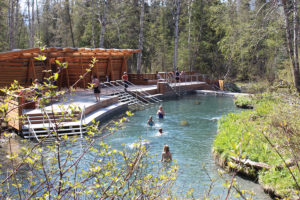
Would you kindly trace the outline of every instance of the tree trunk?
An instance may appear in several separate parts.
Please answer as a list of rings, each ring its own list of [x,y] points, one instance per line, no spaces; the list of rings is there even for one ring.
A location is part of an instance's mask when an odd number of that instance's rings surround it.
[[[144,7],[145,1],[143,0],[141,0],[141,7],[140,20],[140,24],[139,39],[139,43],[138,47],[141,51],[141,52],[138,53],[137,58],[137,74],[140,74],[141,70],[142,51],[143,51],[143,33],[144,17]]]
[[[10,49],[14,49],[15,47],[15,39],[14,35],[15,37],[14,18],[14,13],[15,7],[14,9],[15,5],[15,0],[9,0],[8,11],[9,32],[9,47]]]
[[[289,5],[288,1],[286,0],[282,0],[283,7],[284,9],[285,23],[287,46],[288,54],[292,64],[292,70],[294,85],[298,92],[300,92],[299,73],[299,68],[298,49],[298,45],[297,47],[298,41],[298,35],[297,37],[298,31],[298,23],[297,21],[298,17],[297,8],[297,4],[296,0],[292,0],[292,5]],[[291,20],[290,15],[292,13],[293,13],[293,17]],[[292,10],[288,9],[291,8]]]
[[[72,22],[70,13],[70,9],[69,0],[65,0],[66,13],[68,18],[68,22],[70,30],[71,38],[73,47],[75,47],[74,35],[73,34]]]
[[[174,54],[173,65],[174,71],[176,71],[177,65],[177,61],[178,45],[178,36],[179,22],[180,8],[180,4],[181,0],[175,0],[176,8],[175,25],[175,31],[174,48]]]
[[[298,48],[298,33],[299,27],[298,22],[299,22],[297,6],[297,0],[293,0],[293,16],[294,34],[294,54],[295,66],[293,67],[294,79],[294,85],[298,92],[300,92],[300,84],[299,65]]]
[[[102,19],[100,20],[101,24],[101,31],[100,36],[99,47],[102,48],[104,47],[104,38],[106,30],[106,16],[107,8],[108,0],[104,0],[104,4],[103,13]],[[101,16],[99,13],[99,17]],[[100,12],[100,9],[99,10]]]
[[[13,48],[16,48],[17,46],[17,38],[18,30],[20,30],[19,27],[19,0],[16,0],[16,6],[15,4],[16,9],[15,14],[15,18],[14,22],[15,20],[14,29],[13,44]]]
[[[189,0],[188,3],[188,61],[189,69],[190,73],[192,71],[191,58],[191,43],[190,45],[191,37],[191,15],[192,11],[191,8],[192,0]]]
[[[38,0],[36,0],[36,15],[38,26],[38,39],[40,40],[41,39],[40,34],[41,27],[40,26],[39,10],[38,5]],[[40,44],[39,45],[40,47]]]
[[[32,18],[31,29],[32,27],[31,32],[31,39],[32,43],[31,47],[34,47],[34,43],[35,29],[35,16],[34,12],[35,13],[34,9],[34,5],[35,1],[33,0],[32,1],[32,9],[31,16]]]
[[[93,10],[95,7],[95,0],[92,0],[92,5],[91,3],[92,7],[91,9],[92,9],[91,13],[92,17],[91,15],[92,25],[92,44],[93,48],[96,48],[95,41],[95,15],[93,11]]]
[[[31,34],[32,36],[32,23],[30,11],[30,0],[27,0],[27,4],[28,10],[27,8],[28,14],[28,20],[29,30],[28,28],[29,32],[29,38],[28,43],[29,41],[29,45],[30,49],[33,45],[31,44],[33,44]]]

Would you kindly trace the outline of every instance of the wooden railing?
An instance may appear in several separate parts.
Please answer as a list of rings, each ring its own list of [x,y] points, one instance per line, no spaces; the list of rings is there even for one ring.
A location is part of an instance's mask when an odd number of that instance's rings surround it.
[[[134,84],[139,85],[147,85],[156,84],[157,82],[157,74],[128,74],[128,80]]]

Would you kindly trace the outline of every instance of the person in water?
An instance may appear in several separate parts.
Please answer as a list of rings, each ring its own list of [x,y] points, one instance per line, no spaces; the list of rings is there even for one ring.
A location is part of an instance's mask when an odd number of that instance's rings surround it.
[[[157,112],[158,118],[163,119],[165,114],[164,110],[163,110],[162,106],[160,106],[158,111]]]
[[[150,116],[147,122],[148,127],[149,126],[153,126],[155,124],[153,120],[152,116]]]
[[[170,152],[169,146],[168,145],[164,145],[163,152],[162,151],[161,161],[164,162],[168,162],[172,161],[172,156]]]
[[[161,136],[163,133],[163,132],[162,128],[159,128],[158,132]]]

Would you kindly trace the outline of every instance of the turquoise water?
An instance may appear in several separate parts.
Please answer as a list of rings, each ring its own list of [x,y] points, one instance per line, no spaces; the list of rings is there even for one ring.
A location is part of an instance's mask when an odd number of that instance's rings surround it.
[[[232,98],[228,97],[206,96],[194,95],[175,100],[163,101],[162,105],[166,114],[164,119],[160,120],[157,118],[156,113],[158,106],[135,112],[133,117],[126,124],[126,128],[107,138],[105,141],[112,145],[113,148],[119,149],[123,148],[122,144],[125,144],[126,148],[133,148],[133,143],[140,141],[140,139],[149,141],[147,143],[151,155],[158,155],[153,157],[154,161],[159,161],[164,144],[169,145],[173,158],[178,164],[180,168],[178,178],[175,187],[178,194],[182,195],[187,192],[190,188],[194,188],[196,196],[201,197],[208,188],[208,186],[211,182],[209,177],[217,179],[213,192],[214,195],[224,195],[224,181],[220,179],[217,172],[218,168],[215,164],[211,152],[213,141],[217,133],[217,121],[221,116],[231,112],[238,112],[238,109],[234,106]],[[257,194],[255,199],[269,199],[257,184],[238,178],[238,182],[246,189],[252,190]],[[150,115],[152,115],[155,123],[155,127],[148,127],[146,124]],[[163,135],[158,134],[159,127],[163,129]],[[188,125],[181,125],[182,121],[186,121]],[[204,164],[206,170],[202,169]],[[228,180],[231,177],[227,176]]]

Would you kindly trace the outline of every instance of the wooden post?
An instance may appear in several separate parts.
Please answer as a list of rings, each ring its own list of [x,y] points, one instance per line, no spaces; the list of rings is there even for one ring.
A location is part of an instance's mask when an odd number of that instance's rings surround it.
[[[127,72],[127,57],[124,57],[124,69],[123,67],[124,72]]]
[[[111,80],[114,81],[115,79],[113,78],[115,78],[113,73],[113,69],[111,55],[109,58],[109,68],[111,76]]]
[[[120,74],[120,80],[124,72],[127,72],[127,68],[126,63],[127,65],[126,58],[124,55],[123,60],[121,67]]]
[[[32,60],[30,57],[28,64],[26,75],[26,79],[25,83],[28,83],[30,77],[30,73],[32,65],[32,63],[31,65]]]
[[[83,71],[82,60],[82,55],[80,52],[80,61],[81,71],[81,75],[85,74],[84,73]],[[84,89],[85,87],[85,78],[86,80],[85,76],[82,80],[82,85]]]
[[[109,76],[108,72],[109,72],[108,68],[109,70],[109,58],[108,58],[106,67],[105,71],[105,75],[106,77]]]
[[[48,57],[48,54],[47,53],[46,67],[45,71],[46,69],[47,71],[51,70],[51,58]],[[49,77],[49,73],[51,72],[43,72],[43,76],[42,79],[44,80],[45,77]]]
[[[32,66],[33,74],[34,79],[36,79],[36,73],[35,68],[34,61],[35,60],[31,59]],[[40,80],[39,79],[39,81],[40,81]]]
[[[66,70],[67,81],[67,85],[69,89],[70,88],[70,84],[69,77],[68,68],[64,69]]]

